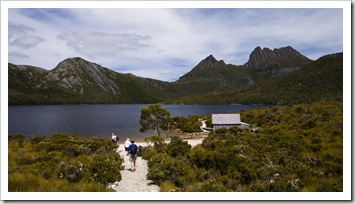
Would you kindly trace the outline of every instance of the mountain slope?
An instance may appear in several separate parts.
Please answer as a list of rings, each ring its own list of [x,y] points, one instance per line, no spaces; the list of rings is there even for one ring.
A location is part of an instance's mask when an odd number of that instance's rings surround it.
[[[191,80],[202,79],[213,76],[212,72],[223,70],[228,65],[222,60],[216,60],[213,55],[210,55],[199,63],[199,64],[195,66],[192,70],[181,77],[180,77],[178,81],[181,82],[187,81]]]
[[[241,89],[245,86],[261,82],[270,78],[290,73],[298,69],[303,65],[312,61],[291,47],[289,46],[271,50],[268,48],[261,49],[260,47],[255,48],[251,54],[248,62],[243,65],[239,66],[227,64],[222,60],[217,60],[211,55],[204,59],[189,72],[182,76],[176,83],[179,87],[184,87],[185,93],[179,95],[184,96],[212,92],[223,92],[232,90]]]
[[[206,93],[213,91],[225,91],[238,88],[253,82],[248,76],[247,71],[243,67],[230,64],[226,64],[223,60],[216,60],[211,54],[192,69],[192,70],[181,77],[174,83],[178,88],[178,89],[184,91],[178,94],[181,96],[185,96],[188,95]]]
[[[230,104],[252,104],[256,103],[271,104],[293,104],[318,101],[321,100],[342,100],[343,92],[343,54],[340,53],[333,54],[324,56],[315,61],[301,67],[300,69],[286,75],[269,78],[263,82],[257,83],[240,89],[223,92],[215,92],[207,94],[190,96],[170,101],[170,103],[183,103],[187,104],[191,103],[208,104],[217,104],[221,103]]]
[[[171,95],[162,94],[163,92],[172,93],[168,82],[165,82],[137,77],[131,74],[120,74],[94,63],[89,62],[81,58],[69,58],[59,63],[53,70],[47,71],[39,68],[27,66],[20,66],[9,64],[9,104],[56,104],[79,103],[145,103],[158,102]]]
[[[300,70],[293,72],[287,75],[275,78],[254,86],[249,87],[242,92],[241,93],[241,97],[243,97],[245,101],[249,101],[251,103],[271,103],[275,104],[279,103],[294,104],[305,102],[313,102],[319,100],[327,100],[342,99],[343,93],[343,53],[337,53],[321,57],[315,61],[301,67]]]

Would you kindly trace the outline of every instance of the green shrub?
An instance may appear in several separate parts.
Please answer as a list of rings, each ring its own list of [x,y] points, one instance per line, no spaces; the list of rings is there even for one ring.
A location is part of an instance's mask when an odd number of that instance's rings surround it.
[[[195,175],[190,173],[191,167],[188,163],[188,159],[184,157],[180,156],[175,158],[173,158],[165,154],[159,154],[148,161],[149,171],[147,178],[152,180],[159,184],[167,180],[173,184],[178,187],[182,187],[194,179]]]
[[[177,137],[173,137],[172,139],[171,137],[171,141],[167,146],[166,150],[168,154],[172,157],[176,157],[180,155],[184,155],[188,154],[190,149],[191,149],[191,145],[186,142],[188,141],[183,141],[183,140]]]
[[[155,156],[156,156],[157,152],[155,149],[147,147],[143,147],[141,151],[142,157],[143,159],[148,160],[149,160]]]
[[[20,174],[22,173],[14,173],[9,175],[8,179],[9,181],[9,187],[8,191],[11,192],[110,192],[111,190],[104,186],[96,183],[70,183],[66,180],[50,179],[46,179],[42,177],[34,175],[30,173]]]
[[[87,177],[88,178],[92,181],[105,185],[121,180],[121,176],[120,172],[121,162],[122,161],[119,155],[115,153],[109,153],[105,155],[99,155],[94,157],[93,162],[89,167],[88,165],[87,175],[86,173]]]
[[[179,116],[173,118],[174,124],[174,128],[180,129],[181,131],[186,132],[200,132],[201,130],[200,128],[201,124],[198,116],[190,116],[186,118],[181,116]]]
[[[83,178],[85,173],[85,169],[83,163],[79,161],[72,160],[68,162],[61,162],[59,166],[59,168],[57,172],[57,178],[61,179],[65,179],[69,181],[70,182],[79,182]]]
[[[229,191],[227,187],[226,187],[221,183],[217,181],[211,180],[209,181],[207,181],[203,182],[197,190],[199,192],[224,192]]]
[[[14,142],[18,137],[12,136],[9,142],[9,191],[49,192],[98,191],[111,191],[105,186],[110,183],[121,180],[120,170],[121,164],[121,160],[120,155],[112,151],[115,147],[110,140],[82,138],[67,134],[59,134],[47,137],[41,136],[37,136],[30,139],[24,139],[23,147],[19,148]]]
[[[23,143],[24,143],[26,137],[24,135],[20,134],[16,135],[9,135],[9,139],[8,137],[9,143],[17,144],[19,147],[23,147]]]
[[[160,191],[163,192],[172,192],[176,191],[176,186],[174,184],[167,180],[168,181],[163,181],[160,185]]]
[[[290,192],[291,190],[291,182],[285,178],[280,176],[273,178],[270,183],[269,190],[271,192]]]

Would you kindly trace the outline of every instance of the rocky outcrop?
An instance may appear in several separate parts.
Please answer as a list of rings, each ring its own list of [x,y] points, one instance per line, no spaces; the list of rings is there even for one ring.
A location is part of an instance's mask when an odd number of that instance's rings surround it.
[[[8,66],[9,75],[12,75],[19,78],[30,79],[36,78],[43,75],[48,73],[48,71],[42,68],[37,67],[28,65],[17,65],[9,63]]]
[[[222,60],[216,60],[213,55],[209,55],[209,56],[200,62],[194,69],[196,68],[197,69],[201,69],[214,68],[218,68],[216,69],[226,66],[225,62]]]
[[[298,67],[306,63],[308,63],[312,61],[306,57],[302,55],[296,50],[289,46],[286,47],[276,48],[272,50],[268,48],[264,48],[262,49],[258,45],[253,51],[250,55],[248,61],[244,66],[249,68],[256,69],[280,68],[291,67]]]
[[[49,72],[49,73],[46,77],[48,80],[59,81],[59,85],[63,86],[65,88],[73,88],[78,86],[82,87],[79,89],[83,93],[82,86],[86,85],[94,87],[97,86],[102,90],[108,93],[115,95],[119,95],[119,91],[114,81],[116,73],[113,72],[97,64],[89,62],[81,58],[77,57],[78,58],[69,58],[59,63],[56,68]]]
[[[225,62],[222,60],[216,60],[213,55],[210,55],[203,60],[191,70],[191,71],[179,78],[179,80],[189,79],[199,77],[203,77],[206,70],[213,69],[220,69],[226,66]]]

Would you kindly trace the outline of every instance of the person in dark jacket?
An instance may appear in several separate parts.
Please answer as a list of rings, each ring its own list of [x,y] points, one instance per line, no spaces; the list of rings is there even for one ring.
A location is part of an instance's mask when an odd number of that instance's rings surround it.
[[[138,153],[138,147],[134,142],[136,141],[132,140],[131,139],[131,144],[128,148],[129,156],[129,160],[131,163],[131,167],[132,171],[135,171],[136,167],[136,161]]]

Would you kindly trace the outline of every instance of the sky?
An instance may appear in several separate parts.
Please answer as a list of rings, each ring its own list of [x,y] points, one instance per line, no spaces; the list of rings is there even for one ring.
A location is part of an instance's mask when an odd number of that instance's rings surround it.
[[[250,53],[258,46],[271,49],[290,46],[309,58],[315,60],[324,55],[343,51],[343,12],[341,8],[195,8],[113,8],[106,9],[88,8],[8,8],[8,57],[10,63],[38,66],[50,70],[56,67],[59,62],[69,57],[80,57],[120,73],[131,73],[137,76],[172,82],[187,73],[202,60],[211,54],[218,60],[224,60],[227,64],[243,65],[248,61]]]

